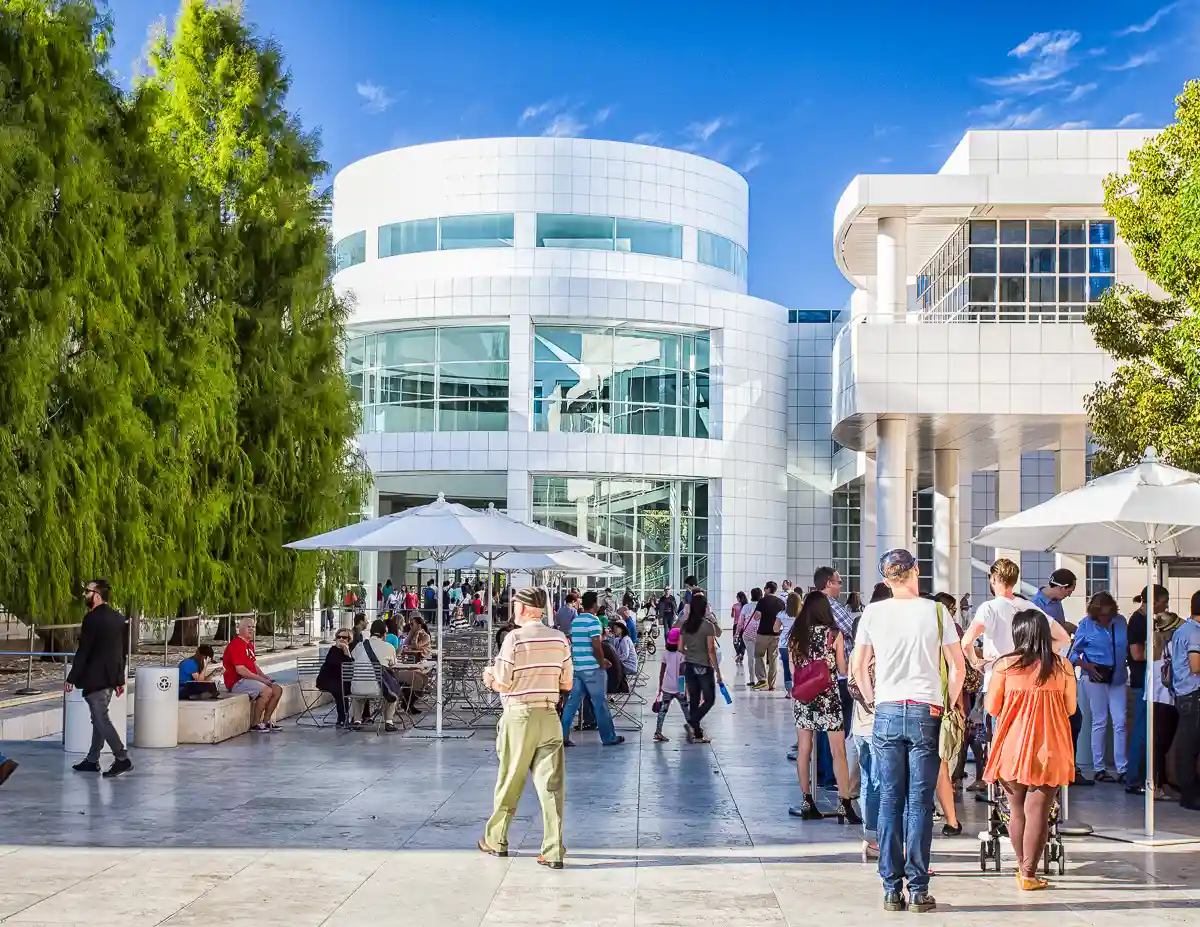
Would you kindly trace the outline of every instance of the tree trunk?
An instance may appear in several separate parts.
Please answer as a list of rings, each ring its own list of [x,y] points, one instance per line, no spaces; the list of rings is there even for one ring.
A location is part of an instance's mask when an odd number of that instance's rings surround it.
[[[190,614],[190,604],[185,600],[178,606],[177,615],[168,644],[172,646],[179,646],[194,647],[198,646],[200,637],[200,621]],[[186,616],[190,620],[183,620]]]

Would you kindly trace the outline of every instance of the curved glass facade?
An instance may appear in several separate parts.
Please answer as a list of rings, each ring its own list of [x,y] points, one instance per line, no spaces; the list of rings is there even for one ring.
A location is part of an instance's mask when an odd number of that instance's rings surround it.
[[[378,230],[378,254],[380,258],[442,250],[512,247],[514,242],[514,214],[506,213],[469,215],[413,220],[381,226]]]
[[[584,537],[615,549],[613,554],[598,556],[624,568],[625,576],[616,580],[596,578],[600,586],[611,584],[615,588],[631,587],[640,594],[660,590],[668,584],[678,589],[686,576],[695,575],[701,587],[708,588],[708,481],[677,481],[614,477],[533,476],[532,520],[578,537]]]
[[[505,326],[410,329],[350,337],[347,342],[346,369],[351,386],[358,396],[363,410],[363,432],[468,431],[506,431],[508,427],[509,333]]]
[[[360,231],[344,237],[334,244],[333,253],[334,269],[335,273],[355,265],[364,263],[366,259],[365,243],[366,239],[366,231]]]
[[[535,431],[675,436],[709,438],[710,374],[710,340],[708,332],[682,334],[618,328],[576,328],[537,325],[534,333],[533,398]]]
[[[573,214],[538,214],[536,246],[540,248],[570,248],[613,251],[654,255],[682,259],[682,226],[645,220]]]
[[[704,230],[698,230],[698,251],[697,258],[699,262],[729,272],[742,280],[746,280],[748,260],[746,249],[729,239]]]

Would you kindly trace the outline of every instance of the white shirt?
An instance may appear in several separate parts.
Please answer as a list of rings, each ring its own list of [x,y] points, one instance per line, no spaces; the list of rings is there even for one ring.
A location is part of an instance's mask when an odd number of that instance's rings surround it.
[[[1162,672],[1164,660],[1161,658],[1153,661],[1152,671],[1151,673],[1153,689],[1153,701],[1158,704],[1175,705],[1175,699],[1173,695],[1162,683]]]
[[[943,705],[940,665],[942,646],[958,644],[958,638],[953,622],[946,616],[939,642],[937,604],[926,598],[884,600],[867,605],[860,620],[856,643],[874,647],[876,677],[874,692],[876,705],[889,702],[912,701],[939,706]]]
[[[1041,611],[1037,606],[1027,600],[996,597],[985,602],[976,609],[971,621],[971,625],[982,624],[984,629],[982,639],[985,664],[983,690],[987,691],[991,679],[993,662],[998,658],[1012,652],[1015,648],[1013,636],[1013,619],[1018,612],[1031,609]],[[1052,629],[1057,623],[1048,617]]]
[[[369,645],[383,667],[395,666],[397,661],[396,650],[393,645],[382,639],[376,638],[367,638],[358,644],[351,653],[356,665],[371,667],[371,662],[364,648]],[[352,678],[351,695],[358,697],[377,697],[380,691],[374,680],[373,670],[363,671],[357,668]]]

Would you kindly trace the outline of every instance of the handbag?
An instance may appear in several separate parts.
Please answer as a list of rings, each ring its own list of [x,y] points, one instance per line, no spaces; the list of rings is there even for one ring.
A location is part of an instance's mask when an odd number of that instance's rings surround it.
[[[944,631],[943,608],[940,602],[936,607],[937,614],[939,663],[943,700],[943,714],[939,739],[939,758],[951,764],[956,763],[965,742],[965,719],[956,706],[950,704],[948,681],[948,664],[942,645]]]
[[[379,669],[380,674],[381,694],[384,700],[390,704],[398,701],[401,695],[399,682],[396,678],[387,668],[383,667],[368,640],[363,646],[370,662]]]
[[[810,703],[822,694],[835,687],[835,680],[824,658],[817,660],[809,659],[798,668],[793,670],[792,698],[802,703]]]

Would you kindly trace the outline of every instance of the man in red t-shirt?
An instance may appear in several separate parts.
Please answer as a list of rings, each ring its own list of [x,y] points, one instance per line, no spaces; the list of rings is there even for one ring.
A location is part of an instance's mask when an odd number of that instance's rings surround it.
[[[282,729],[271,721],[283,693],[283,688],[269,677],[260,672],[255,661],[254,638],[255,621],[250,618],[242,618],[238,624],[237,635],[227,645],[222,656],[225,686],[232,694],[245,694],[251,699],[252,719],[252,730],[258,732],[278,731]]]

